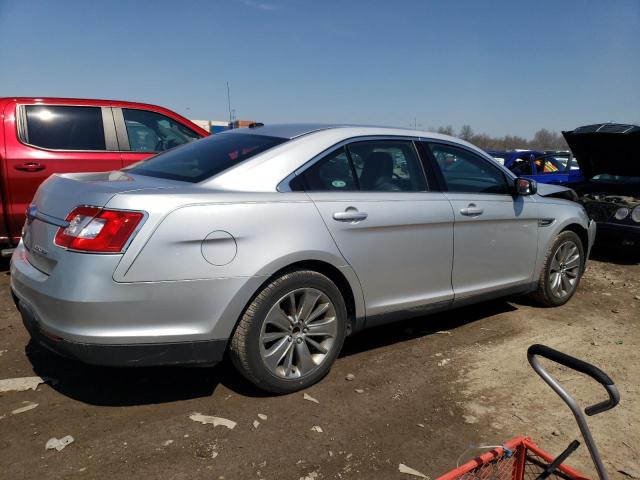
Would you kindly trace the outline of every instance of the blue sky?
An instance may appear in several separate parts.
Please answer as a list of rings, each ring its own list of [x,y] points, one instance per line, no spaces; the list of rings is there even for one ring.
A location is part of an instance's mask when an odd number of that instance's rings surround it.
[[[515,134],[530,136],[541,127],[559,130],[602,121],[640,122],[640,0],[592,1],[413,1],[251,0],[201,1],[64,1],[0,0],[0,96],[64,96],[132,100],[161,104],[191,118],[228,119],[225,81],[230,82],[232,105],[239,118],[266,122],[323,121],[409,126],[415,119],[420,127],[470,124],[474,129],[494,135]]]

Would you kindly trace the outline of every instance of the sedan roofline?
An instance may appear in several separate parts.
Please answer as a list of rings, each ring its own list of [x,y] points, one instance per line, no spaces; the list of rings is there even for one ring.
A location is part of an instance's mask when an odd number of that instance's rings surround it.
[[[318,123],[295,123],[267,124],[257,123],[247,127],[228,130],[219,134],[231,134],[246,133],[283,138],[291,140],[306,135],[322,131],[337,129],[363,129],[380,130],[379,134],[390,133],[397,135],[400,131],[408,136],[424,136],[433,138],[446,137],[440,134],[398,127],[388,126],[339,123],[332,123],[328,124]]]

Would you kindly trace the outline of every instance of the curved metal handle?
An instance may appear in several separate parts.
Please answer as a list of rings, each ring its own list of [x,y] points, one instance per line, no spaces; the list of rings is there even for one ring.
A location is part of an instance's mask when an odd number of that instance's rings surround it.
[[[607,400],[585,408],[585,413],[590,416],[598,414],[613,408],[619,403],[620,398],[619,393],[613,381],[607,374],[597,367],[581,360],[543,345],[536,344],[529,347],[528,352],[528,356],[537,355],[545,358],[589,376],[595,380],[603,386],[607,392],[609,397]],[[537,368],[544,370],[538,363]],[[539,373],[535,366],[532,367]]]
[[[460,211],[461,214],[467,216],[478,216],[482,214],[484,209],[477,207],[474,203],[470,203],[467,208],[462,208]]]
[[[354,209],[348,209],[343,212],[335,212],[333,215],[333,219],[337,221],[346,222],[358,222],[364,220],[368,217],[368,214],[364,212],[360,212]]]
[[[32,162],[28,162],[23,164],[14,166],[15,169],[18,170],[30,172],[34,172],[43,170],[47,167],[38,163]]]
[[[568,406],[574,415],[600,479],[604,480],[608,479],[605,469],[585,418],[580,407],[575,400],[561,385],[556,379],[549,374],[539,362],[538,356],[543,357],[589,376],[604,386],[609,396],[608,400],[586,408],[585,413],[592,415],[608,410],[616,406],[620,400],[619,393],[612,380],[603,371],[588,363],[543,345],[536,344],[529,347],[527,353],[528,361],[534,370],[561,398]]]

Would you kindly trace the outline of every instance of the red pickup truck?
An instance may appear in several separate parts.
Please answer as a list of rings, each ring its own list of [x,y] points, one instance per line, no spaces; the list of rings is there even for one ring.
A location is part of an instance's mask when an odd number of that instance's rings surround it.
[[[153,105],[121,101],[55,98],[0,98],[0,190],[1,194],[0,211],[0,247],[4,248],[16,245],[20,238],[26,210],[41,182],[54,173],[101,171],[116,170],[168,149],[209,135],[209,133],[183,117],[167,109]]]

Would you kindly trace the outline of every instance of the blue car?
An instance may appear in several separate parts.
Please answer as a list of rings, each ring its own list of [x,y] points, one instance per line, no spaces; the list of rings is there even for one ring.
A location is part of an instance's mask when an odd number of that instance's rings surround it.
[[[575,159],[569,151],[539,151],[531,150],[497,151],[487,151],[497,161],[519,176],[533,179],[540,183],[557,184],[567,185],[582,182],[585,180],[583,175]]]

